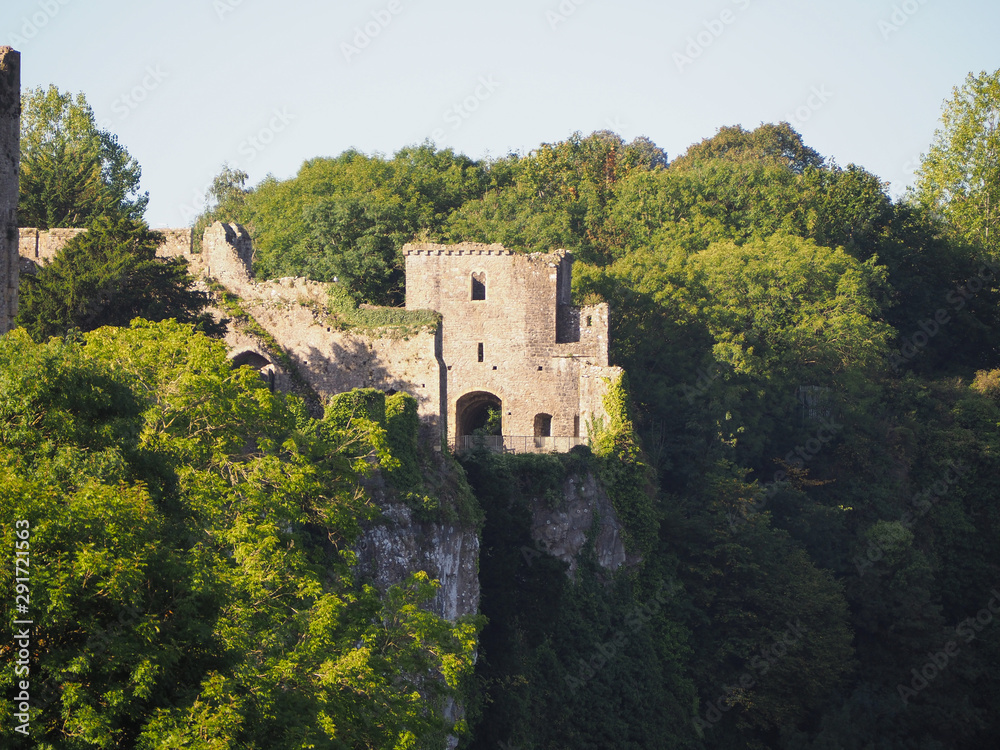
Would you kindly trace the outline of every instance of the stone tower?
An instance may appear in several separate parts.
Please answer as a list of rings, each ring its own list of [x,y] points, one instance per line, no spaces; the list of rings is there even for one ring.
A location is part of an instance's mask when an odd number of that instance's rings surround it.
[[[0,335],[10,330],[17,312],[19,266],[17,216],[20,140],[20,54],[9,47],[3,46],[0,50]]]
[[[567,450],[587,437],[591,426],[605,418],[603,399],[608,383],[621,376],[620,368],[608,366],[608,304],[579,307],[571,305],[572,255],[560,250],[551,253],[517,254],[501,246],[464,243],[455,245],[409,244],[403,248],[406,264],[406,308],[429,309],[442,313],[439,353],[442,369],[441,415],[449,442],[461,449],[463,441],[483,425],[491,409],[500,414],[504,448],[511,450]]]

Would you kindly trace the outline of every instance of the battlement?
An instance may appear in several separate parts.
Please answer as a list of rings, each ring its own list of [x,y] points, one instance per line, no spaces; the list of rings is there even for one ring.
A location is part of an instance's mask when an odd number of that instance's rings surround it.
[[[401,252],[404,256],[413,255],[514,255],[513,251],[509,250],[498,244],[462,243],[455,245],[446,245],[430,243],[409,243],[404,246]]]

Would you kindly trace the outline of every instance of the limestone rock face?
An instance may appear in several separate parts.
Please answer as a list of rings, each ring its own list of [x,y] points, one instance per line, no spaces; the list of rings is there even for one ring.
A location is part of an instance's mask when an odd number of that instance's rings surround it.
[[[478,612],[480,589],[478,576],[479,538],[475,528],[458,524],[427,522],[416,519],[411,509],[401,502],[387,499],[385,490],[376,486],[373,490],[375,500],[383,512],[384,519],[366,528],[356,546],[361,576],[382,590],[405,580],[411,573],[422,570],[442,583],[437,596],[429,608],[434,613],[451,621]]]
[[[532,536],[539,552],[545,552],[568,564],[567,574],[573,579],[578,566],[578,556],[585,544],[588,536],[594,532],[594,544],[598,564],[611,573],[626,564],[634,562],[626,553],[623,538],[623,529],[609,497],[591,473],[583,475],[572,475],[563,483],[563,500],[557,509],[550,509],[542,498],[532,498],[529,504],[532,515]]]

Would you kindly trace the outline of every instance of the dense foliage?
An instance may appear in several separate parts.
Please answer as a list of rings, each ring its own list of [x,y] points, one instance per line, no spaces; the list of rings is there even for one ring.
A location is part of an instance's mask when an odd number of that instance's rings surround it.
[[[1000,97],[1000,70],[990,73],[970,74],[961,87],[955,87],[952,98],[946,103],[941,124],[929,151],[923,158],[914,195],[919,201],[945,217],[948,227],[956,236],[980,246],[994,259],[1000,257],[1000,110],[996,107]]]
[[[316,273],[315,237],[336,237],[323,252],[361,252],[392,270],[357,293],[361,300],[399,299],[390,250],[406,239],[501,242],[522,252],[564,247],[576,255],[573,292],[580,303],[606,299],[612,309],[612,359],[629,373],[633,414],[594,445],[600,456],[537,460],[475,454],[465,465],[487,517],[481,558],[484,614],[478,716],[473,747],[598,747],[977,748],[996,732],[1000,630],[993,626],[1000,569],[996,475],[998,301],[994,249],[996,76],[983,74],[955,92],[913,198],[893,202],[879,178],[858,165],[839,166],[815,151],[787,124],[724,128],[671,162],[654,144],[601,132],[478,164],[423,146],[386,158],[353,154],[307,163],[297,178],[242,190],[232,216],[255,226],[265,274],[282,257],[281,273]],[[610,578],[586,555],[574,579],[530,540],[529,500],[558,497],[563,481],[590,472],[600,476],[643,559],[627,572]],[[325,197],[366,202],[368,245],[332,231]],[[672,594],[635,633],[625,623],[666,585]],[[378,223],[407,205],[407,222]],[[428,187],[451,181],[450,202]]]
[[[447,727],[440,709],[472,670],[475,623],[445,624],[419,608],[434,586],[420,575],[383,595],[353,582],[348,549],[360,522],[373,513],[355,478],[375,465],[420,519],[484,524],[480,560],[483,628],[469,706],[469,748],[608,748],[971,750],[991,746],[1000,726],[1000,370],[996,236],[996,113],[1000,105],[996,73],[970,77],[949,102],[912,198],[894,202],[879,178],[858,165],[839,166],[811,149],[788,124],[725,128],[671,161],[653,143],[599,132],[481,163],[425,143],[388,157],[350,153],[308,161],[295,178],[246,187],[246,174],[224,168],[200,225],[215,219],[243,222],[255,236],[258,273],[342,280],[329,324],[364,326],[377,314],[359,302],[401,302],[401,244],[411,240],[501,242],[518,251],[571,249],[577,301],[611,303],[611,357],[630,377],[609,385],[608,424],[593,425],[594,446],[560,456],[500,456],[478,451],[463,459],[469,482],[445,505],[429,442],[418,440],[415,404],[402,395],[359,390],[333,399],[323,420],[310,420],[296,400],[272,395],[246,370],[228,371],[221,349],[175,322],[94,331],[79,342],[32,343],[18,332],[0,342],[0,462],[7,546],[16,512],[29,516],[41,558],[39,605],[47,613],[40,664],[51,698],[39,717],[47,742],[63,747],[440,747]],[[592,533],[573,573],[532,539],[532,506],[559,511],[566,487],[596,478],[623,523],[628,566],[614,574],[602,569]]]
[[[446,622],[423,609],[438,585],[420,573],[383,593],[355,581],[350,550],[361,523],[376,513],[357,476],[393,459],[388,451],[373,455],[368,445],[386,435],[386,419],[341,419],[334,413],[313,421],[296,399],[272,394],[251,368],[231,369],[224,346],[179,323],[136,323],[130,328],[100,328],[77,342],[34,343],[21,331],[0,339],[0,474],[4,549],[14,550],[16,522],[28,521],[30,548],[32,746],[40,748],[138,747],[259,748],[286,747],[363,748],[441,747],[453,723],[445,718],[445,705],[471,669],[477,624]],[[0,708],[0,732],[4,746],[16,746],[14,706],[8,699]],[[4,669],[0,681],[5,694],[13,695],[14,669]],[[13,591],[13,568],[5,565],[0,577],[4,590]],[[4,621],[19,619],[10,596],[3,603]],[[3,664],[13,664],[9,638],[0,647]]]

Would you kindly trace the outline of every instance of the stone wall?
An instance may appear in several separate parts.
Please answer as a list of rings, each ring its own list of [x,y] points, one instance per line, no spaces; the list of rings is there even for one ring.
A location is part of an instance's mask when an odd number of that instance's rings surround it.
[[[20,54],[9,47],[0,47],[0,334],[10,331],[17,313],[19,268],[17,216],[20,145]]]
[[[325,304],[327,285],[300,279],[283,279],[276,281],[243,286],[241,295],[243,307],[288,353],[302,377],[322,399],[356,388],[370,387],[385,391],[403,391],[415,397],[421,420],[432,434],[437,430],[441,388],[441,367],[437,357],[437,336],[434,330],[419,331],[404,338],[397,335],[362,335],[336,329],[323,319],[321,304]]]
[[[19,254],[23,257],[33,261],[39,265],[50,262],[55,256],[73,238],[88,231],[82,228],[57,228],[46,230],[41,230],[33,228],[22,228],[18,230],[19,236]]]
[[[163,257],[190,257],[193,253],[193,229],[189,228],[184,228],[180,229],[161,229],[155,230],[164,235],[164,242],[157,251],[157,255]]]
[[[70,240],[87,230],[83,228],[55,228],[46,230],[34,228],[18,228],[17,232],[18,238],[18,254],[23,258],[30,260],[39,265],[49,262],[61,251]],[[164,236],[164,241],[157,251],[158,257],[186,257],[194,269],[200,263],[200,256],[193,254],[193,231],[190,227],[179,229],[163,229],[155,230]]]

